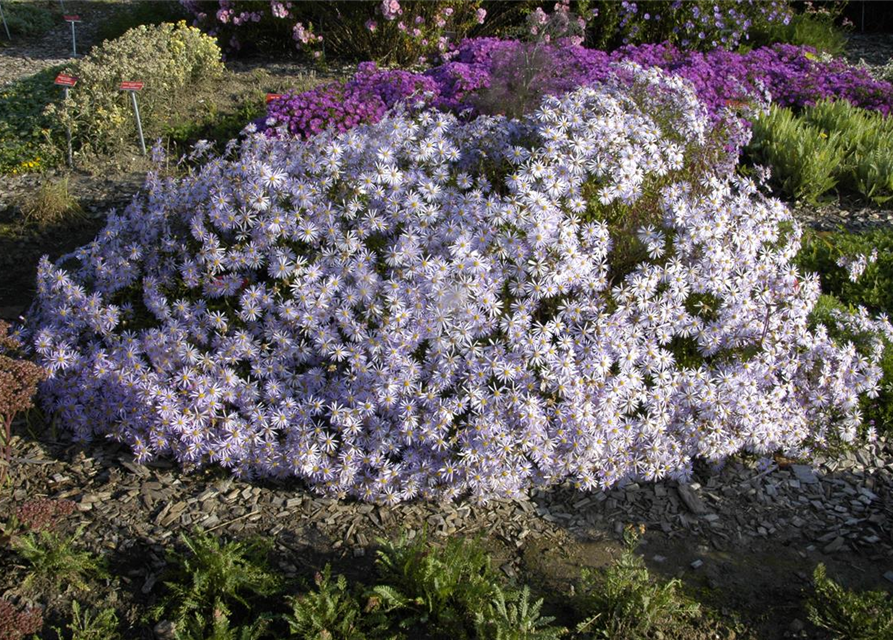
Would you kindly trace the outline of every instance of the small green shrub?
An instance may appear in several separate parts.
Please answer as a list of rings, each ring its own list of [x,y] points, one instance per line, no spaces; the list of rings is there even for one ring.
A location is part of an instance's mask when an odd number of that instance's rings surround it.
[[[86,609],[82,611],[81,606],[77,601],[72,601],[72,618],[64,630],[57,627],[52,627],[58,640],[62,640],[67,637],[71,640],[117,640],[120,636],[117,630],[118,624],[118,619],[114,609],[104,609],[97,611]]]
[[[626,547],[618,560],[608,568],[595,573],[584,570],[582,574],[580,594],[577,598],[577,605],[587,618],[577,628],[577,632],[588,631],[613,640],[633,640],[649,637],[655,632],[672,633],[688,619],[699,613],[699,606],[687,600],[680,592],[681,581],[675,579],[664,583],[653,581],[643,561],[634,551],[638,538],[638,531],[628,527],[625,534]]]
[[[38,1],[32,0],[3,0],[3,8],[7,24],[11,34],[26,36],[37,36],[42,34],[59,24],[60,7],[58,3],[47,0]],[[0,32],[4,38],[6,32]]]
[[[893,636],[893,601],[888,594],[882,591],[868,591],[860,593],[847,590],[826,576],[826,567],[820,563],[813,573],[814,593],[806,604],[810,621],[817,626],[830,632],[834,638],[850,640],[890,640]]]
[[[530,588],[526,585],[519,591],[507,593],[497,586],[494,591],[494,597],[488,609],[476,612],[475,623],[476,637],[480,640],[554,640],[566,634],[568,629],[549,625],[555,618],[541,616],[542,599],[530,604]]]
[[[108,41],[93,50],[89,55],[65,70],[79,78],[78,85],[70,91],[69,101],[48,107],[47,114],[58,117],[62,125],[71,124],[75,142],[81,147],[96,151],[108,151],[135,144],[136,126],[129,97],[119,89],[120,81],[141,80],[146,86],[137,94],[145,136],[150,140],[163,132],[166,121],[182,91],[202,81],[218,77],[223,71],[220,51],[213,39],[181,21],[177,24],[145,25],[132,29],[116,40]]]
[[[838,179],[844,189],[858,193],[868,199],[880,204],[893,198],[893,120],[878,113],[854,107],[848,101],[824,101],[804,110],[803,117],[806,122],[818,128],[827,135],[838,134],[844,158],[837,170]]]
[[[233,612],[232,607],[241,607],[245,612],[251,609],[253,600],[278,593],[281,580],[270,570],[267,559],[270,545],[261,540],[246,542],[224,542],[208,534],[198,531],[191,537],[183,535],[181,539],[189,552],[185,555],[172,552],[169,557],[170,566],[165,584],[167,592],[153,612],[155,619],[166,617],[174,622],[178,629],[188,630],[190,637],[201,637],[201,633],[211,633],[217,627],[216,633],[235,632],[229,626],[229,617]]]
[[[497,580],[491,569],[488,553],[475,541],[452,537],[441,549],[434,548],[428,543],[426,535],[420,535],[410,543],[405,536],[396,543],[379,539],[382,548],[378,551],[377,565],[381,579],[387,587],[376,587],[373,591],[381,600],[386,609],[400,609],[404,615],[402,627],[436,628],[447,634],[465,637],[470,636],[477,611],[492,601],[495,595]]]
[[[838,181],[838,170],[844,160],[845,150],[840,142],[841,134],[836,131],[829,134],[809,124],[790,110],[772,105],[769,113],[756,119],[753,124],[753,138],[749,148],[750,155],[757,163],[771,166],[774,184],[788,195],[814,203],[823,195],[835,187]]]
[[[49,585],[56,587],[66,584],[83,591],[88,588],[87,580],[91,577],[104,577],[106,573],[103,560],[86,551],[80,551],[75,548],[75,541],[81,537],[83,525],[71,537],[65,538],[54,532],[45,530],[35,534],[31,533],[13,538],[12,545],[18,556],[29,564],[29,572],[24,581],[23,586],[28,589],[35,585]]]
[[[360,640],[384,632],[388,626],[388,619],[381,604],[381,599],[376,596],[369,597],[365,606],[361,608],[359,592],[350,589],[344,576],[340,575],[332,581],[330,565],[326,565],[323,571],[316,574],[314,580],[315,586],[314,590],[298,596],[292,600],[292,614],[285,617],[291,633],[302,639],[310,640],[318,638],[326,638],[330,640]]]
[[[54,140],[65,141],[60,137],[64,131],[45,111],[50,104],[61,101],[62,91],[52,83],[62,66],[58,66],[45,69],[33,75],[10,83],[0,87],[0,174],[14,174],[40,170],[45,167],[54,165],[60,156],[53,145],[47,144]]]
[[[261,613],[251,624],[233,626],[227,613],[222,608],[215,608],[211,613],[209,618],[197,612],[178,623],[175,631],[177,640],[259,640],[266,635],[272,618],[271,614]]]

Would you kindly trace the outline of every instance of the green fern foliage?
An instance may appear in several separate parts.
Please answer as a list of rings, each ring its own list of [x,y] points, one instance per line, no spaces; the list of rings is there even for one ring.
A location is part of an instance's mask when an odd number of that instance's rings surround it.
[[[65,538],[54,532],[44,530],[36,534],[30,533],[13,539],[13,548],[22,559],[29,564],[29,572],[25,579],[23,586],[28,589],[36,584],[47,584],[57,587],[63,583],[84,591],[89,588],[86,580],[91,577],[105,577],[104,561],[88,552],[77,550],[74,543],[81,535],[84,527],[80,527],[71,537]]]
[[[327,564],[322,572],[318,572],[314,579],[316,589],[292,599],[292,614],[285,617],[292,634],[299,638],[309,640],[363,640],[368,637],[381,637],[388,627],[388,620],[383,610],[380,597],[373,595],[367,599],[366,607],[361,608],[359,594],[351,591],[344,576],[340,575],[333,581],[331,574],[331,567]]]
[[[73,640],[118,640],[120,636],[117,630],[118,624],[118,619],[114,609],[104,609],[96,611],[89,609],[82,610],[80,604],[76,601],[72,601],[72,618],[66,627],[67,635],[59,627],[52,627],[58,640],[62,640],[66,635]]]
[[[507,593],[498,587],[494,590],[494,597],[487,611],[478,611],[475,618],[476,635],[479,640],[556,640],[567,633],[567,629],[549,625],[555,618],[541,616],[542,599],[530,604],[530,589],[526,584],[521,590]]]
[[[442,632],[457,637],[470,637],[477,612],[495,597],[497,580],[491,569],[488,555],[478,542],[453,537],[441,549],[428,544],[427,537],[424,533],[411,542],[404,536],[396,543],[380,540],[381,548],[378,553],[377,564],[381,578],[390,588],[375,590],[386,609],[393,610],[400,609],[404,614],[403,627],[436,628]]]
[[[235,606],[250,612],[254,601],[277,593],[281,585],[280,579],[270,570],[267,560],[270,545],[260,540],[249,542],[224,542],[208,534],[197,532],[191,537],[185,535],[181,538],[189,553],[183,555],[174,553],[169,556],[169,578],[165,582],[167,593],[155,611],[156,620],[166,616],[174,622],[185,638],[199,638],[203,632],[217,640],[242,639],[245,633],[249,639],[256,629],[230,629],[229,619]]]

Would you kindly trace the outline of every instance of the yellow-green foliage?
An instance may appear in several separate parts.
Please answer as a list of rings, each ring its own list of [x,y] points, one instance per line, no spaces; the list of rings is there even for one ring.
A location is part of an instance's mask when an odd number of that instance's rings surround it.
[[[134,142],[136,128],[129,95],[119,90],[120,82],[141,80],[146,84],[137,96],[145,134],[149,139],[161,133],[172,105],[189,86],[202,80],[219,76],[223,70],[220,51],[214,40],[182,21],[175,24],[143,25],[130,30],[118,39],[106,42],[66,70],[80,79],[77,86],[71,90],[69,100],[61,105],[54,105],[48,108],[64,122],[71,122],[74,137],[78,146],[98,151],[111,150]]]
[[[842,101],[823,101],[797,115],[789,109],[773,107],[769,115],[758,119],[754,125],[754,138],[749,150],[754,159],[770,165],[777,185],[785,192],[795,197],[813,201],[833,188],[858,194],[879,204],[893,199],[893,119],[876,112],[861,109]]]
[[[839,143],[839,133],[828,134],[809,124],[788,109],[772,106],[769,114],[758,118],[753,124],[753,140],[749,149],[752,156],[758,161],[771,167],[774,182],[784,192],[796,198],[814,202],[822,195],[836,186],[838,169],[843,160],[844,153]]]

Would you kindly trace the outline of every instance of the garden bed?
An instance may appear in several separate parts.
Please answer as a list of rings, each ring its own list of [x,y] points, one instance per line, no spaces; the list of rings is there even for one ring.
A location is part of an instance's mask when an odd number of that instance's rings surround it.
[[[15,424],[11,488],[0,494],[0,513],[11,514],[34,499],[72,500],[76,510],[58,523],[58,531],[77,535],[77,545],[107,558],[111,577],[93,579],[86,591],[22,587],[29,571],[5,544],[0,552],[0,596],[23,605],[33,601],[46,607],[48,624],[63,625],[72,601],[116,611],[124,638],[168,638],[146,612],[160,601],[171,548],[182,548],[181,536],[202,530],[227,539],[263,538],[271,543],[273,567],[288,580],[309,580],[327,564],[353,581],[369,583],[382,540],[427,535],[436,545],[458,537],[480,536],[495,568],[507,582],[532,585],[535,598],[545,597],[545,611],[566,625],[566,605],[582,567],[607,568],[621,556],[625,525],[645,526],[637,551],[653,574],[662,579],[681,578],[686,594],[700,602],[707,614],[685,626],[683,639],[831,638],[809,622],[805,606],[815,565],[825,563],[831,575],[850,588],[891,590],[893,554],[893,443],[888,436],[831,451],[809,465],[779,456],[763,461],[739,454],[717,469],[698,462],[690,482],[638,482],[583,494],[566,483],[551,488],[527,490],[516,500],[436,502],[413,501],[388,507],[316,495],[300,480],[244,481],[215,466],[186,474],[164,458],[142,466],[128,447],[99,439],[84,447],[41,412],[33,412]],[[55,259],[94,238],[112,208],[121,211],[143,187],[143,177],[151,165],[131,148],[93,157],[75,170],[3,177],[0,193],[0,319],[18,319],[35,297],[34,273],[42,253]],[[221,79],[183,97],[167,131],[173,149],[202,137],[222,139],[262,113],[263,94],[348,76],[350,68],[335,67],[323,72],[303,63],[257,57],[229,64]],[[889,205],[869,205],[844,196],[833,202],[792,205],[794,216],[814,229],[859,231],[891,228],[893,213]],[[43,185],[63,178],[82,212],[46,224],[22,219],[23,209]],[[27,59],[29,73],[61,62],[50,54],[58,29],[41,41],[0,50],[0,84],[16,75],[18,60]],[[893,49],[889,37],[860,38],[849,54],[879,66]]]

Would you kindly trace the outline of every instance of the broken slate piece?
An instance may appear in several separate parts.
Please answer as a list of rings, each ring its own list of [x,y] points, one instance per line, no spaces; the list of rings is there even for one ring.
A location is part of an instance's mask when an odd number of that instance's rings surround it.
[[[815,484],[819,482],[819,480],[812,468],[807,465],[796,465],[797,464],[790,466],[797,480],[803,484]]]
[[[701,499],[688,484],[681,483],[677,485],[677,491],[682,501],[691,512],[697,515],[701,515],[707,512],[706,507]]]

